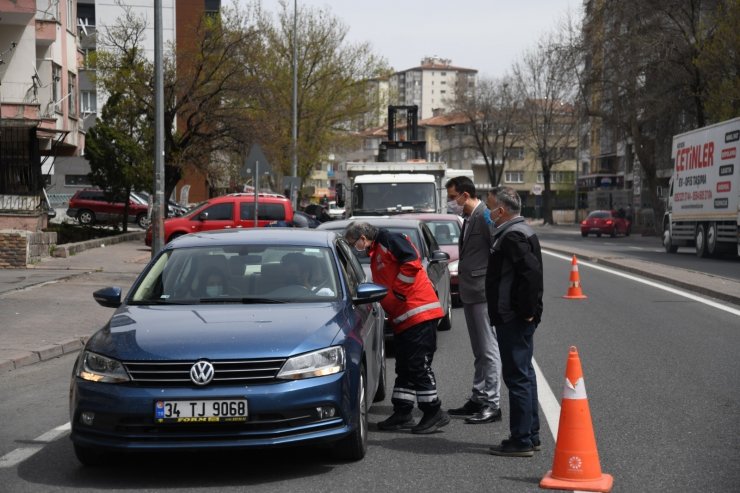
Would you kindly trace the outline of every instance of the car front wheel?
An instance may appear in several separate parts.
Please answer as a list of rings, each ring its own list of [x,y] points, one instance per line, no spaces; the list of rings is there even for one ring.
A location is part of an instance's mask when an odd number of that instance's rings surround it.
[[[149,226],[150,222],[147,216],[148,215],[144,213],[140,213],[136,218],[136,223],[140,228],[145,229]]]
[[[334,457],[340,460],[354,461],[361,460],[365,455],[367,448],[367,436],[368,432],[367,411],[368,407],[366,393],[367,387],[365,366],[363,363],[360,369],[360,378],[357,391],[357,398],[355,414],[355,428],[348,436],[339,441],[332,450]]]

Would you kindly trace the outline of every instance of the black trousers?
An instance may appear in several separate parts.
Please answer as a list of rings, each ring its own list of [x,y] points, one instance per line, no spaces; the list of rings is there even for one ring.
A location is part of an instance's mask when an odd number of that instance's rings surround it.
[[[415,325],[398,334],[394,334],[394,346],[396,357],[396,377],[392,397],[394,412],[406,413],[412,411],[415,402],[424,413],[435,412],[441,407],[441,402],[437,394],[436,380],[431,367],[436,347],[437,328],[438,318]]]

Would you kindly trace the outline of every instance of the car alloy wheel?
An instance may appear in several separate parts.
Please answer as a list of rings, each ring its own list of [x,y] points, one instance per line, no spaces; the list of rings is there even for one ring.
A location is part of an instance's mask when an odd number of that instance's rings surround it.
[[[83,210],[79,212],[78,217],[80,224],[87,225],[92,225],[95,221],[95,215],[92,211],[88,210]]]
[[[334,457],[341,460],[357,461],[364,457],[367,449],[367,437],[368,429],[367,414],[368,408],[366,394],[366,371],[364,363],[360,366],[360,372],[357,407],[356,414],[356,425],[354,430],[346,437],[339,441],[332,450]]]

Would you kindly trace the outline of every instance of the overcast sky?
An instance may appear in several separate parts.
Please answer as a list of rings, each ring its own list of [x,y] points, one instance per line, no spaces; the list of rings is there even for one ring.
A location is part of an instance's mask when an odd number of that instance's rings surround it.
[[[451,60],[454,65],[478,70],[481,77],[498,77],[504,74],[526,49],[532,48],[543,34],[555,28],[568,11],[576,18],[581,19],[583,0],[303,0],[298,0],[298,5],[326,7],[349,27],[348,39],[352,42],[369,41],[377,55],[385,57],[391,67],[398,71],[416,67],[424,56],[437,56]],[[268,8],[275,0],[263,0],[263,7]],[[289,5],[293,6],[293,0],[287,0]]]

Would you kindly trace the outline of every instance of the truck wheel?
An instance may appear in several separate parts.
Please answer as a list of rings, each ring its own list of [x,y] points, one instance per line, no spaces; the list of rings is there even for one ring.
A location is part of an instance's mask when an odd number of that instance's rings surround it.
[[[719,253],[719,247],[717,239],[717,224],[713,222],[708,225],[706,229],[706,244],[707,256],[713,257]]]
[[[704,258],[709,256],[707,245],[707,240],[706,229],[705,225],[700,223],[696,227],[695,236],[696,256]]]
[[[670,230],[668,224],[665,224],[663,232],[663,245],[666,253],[677,253],[678,247],[674,245],[671,240]]]

